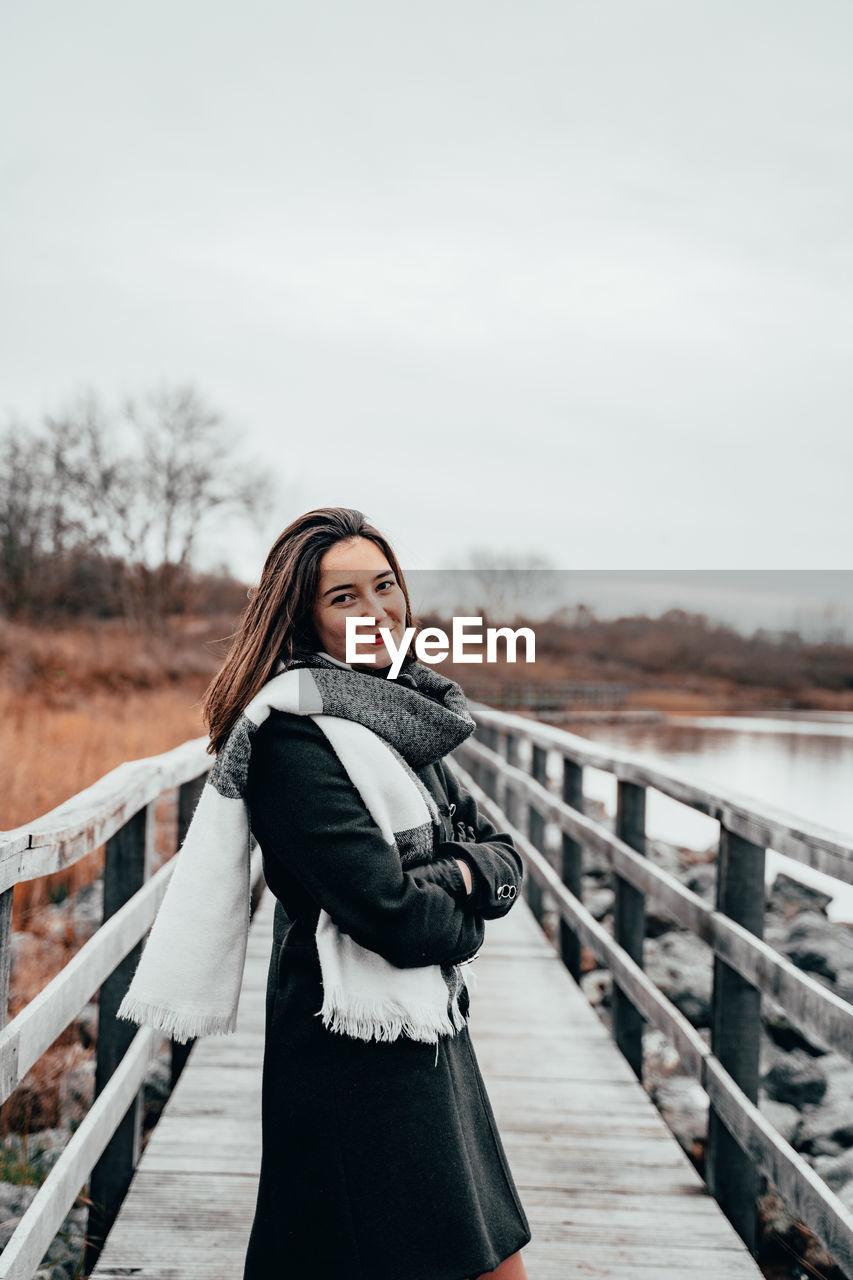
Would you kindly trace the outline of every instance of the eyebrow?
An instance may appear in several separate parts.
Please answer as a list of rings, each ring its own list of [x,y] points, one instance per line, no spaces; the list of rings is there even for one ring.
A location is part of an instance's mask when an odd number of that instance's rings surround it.
[[[324,592],[321,597],[323,599],[330,594],[336,593],[353,587],[358,584],[350,583],[342,583],[334,586]],[[395,577],[393,570],[389,568],[374,574],[373,581],[382,578]]]

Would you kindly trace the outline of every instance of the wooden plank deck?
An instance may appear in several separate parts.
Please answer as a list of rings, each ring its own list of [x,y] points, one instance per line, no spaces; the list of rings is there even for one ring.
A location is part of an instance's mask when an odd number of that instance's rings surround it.
[[[471,1032],[510,1162],[535,1237],[524,1253],[531,1280],[574,1280],[581,1277],[650,1280],[664,1272],[699,1275],[704,1280],[753,1280],[761,1273],[712,1198],[592,1010],[543,937],[525,904],[520,901],[506,919],[489,925],[486,945],[474,965],[478,982],[472,998]],[[129,1276],[153,1280],[240,1280],[254,1207],[260,1158],[260,1090],[266,973],[271,944],[273,896],[266,890],[251,929],[238,1029],[230,1038],[210,1037],[198,1042],[144,1153],[130,1191],[92,1277],[96,1280]],[[281,1278],[290,1276],[283,1257]]]

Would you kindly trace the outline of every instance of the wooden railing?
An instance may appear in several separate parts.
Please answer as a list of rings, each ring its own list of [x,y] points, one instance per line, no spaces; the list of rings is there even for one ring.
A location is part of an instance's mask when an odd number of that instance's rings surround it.
[[[685,1070],[699,1081],[710,1098],[706,1175],[708,1187],[753,1253],[756,1249],[756,1207],[762,1173],[772,1182],[791,1213],[810,1228],[844,1270],[853,1275],[853,1215],[757,1109],[762,994],[773,999],[818,1047],[835,1050],[853,1061],[853,1006],[816,981],[763,941],[765,849],[770,848],[849,884],[853,883],[853,840],[733,792],[704,786],[685,776],[531,719],[472,704],[478,732],[455,753],[464,778],[489,818],[515,838],[526,864],[525,895],[541,923],[548,899],[560,917],[559,954],[575,978],[580,978],[581,943],[587,945],[613,976],[612,1031],[619,1047],[641,1079],[643,1024],[650,1023],[672,1039]],[[714,958],[711,1046],[642,971],[646,900],[675,922],[693,932],[711,949]],[[715,908],[645,857],[645,795],[649,787],[720,821]],[[613,870],[615,891],[613,936],[593,917],[580,900],[584,848],[604,858]],[[615,834],[584,814],[583,768],[608,771],[618,780]],[[548,753],[557,753],[562,763],[561,794],[549,789]],[[561,846],[554,850],[546,840],[548,823],[560,829]],[[529,749],[529,772],[518,765],[521,742]]]
[[[559,953],[576,979],[580,977],[581,945],[587,946],[613,974],[613,1033],[637,1075],[642,1073],[642,1027],[647,1021],[672,1038],[685,1069],[699,1080],[711,1100],[706,1173],[709,1188],[753,1251],[759,1174],[769,1177],[789,1209],[819,1237],[841,1267],[853,1273],[853,1215],[757,1109],[761,993],[773,999],[815,1043],[853,1059],[853,1008],[763,942],[764,854],[768,847],[853,884],[853,840],[731,792],[705,787],[687,777],[530,719],[473,704],[479,731],[455,755],[483,811],[513,835],[525,859],[527,900],[541,921],[549,898],[560,919]],[[70,801],[30,825],[0,835],[0,1012],[5,1023],[9,985],[13,885],[60,870],[105,844],[104,924],[41,993],[0,1030],[0,1102],[4,1101],[49,1046],[99,990],[95,1101],[33,1200],[0,1257],[0,1280],[30,1280],[85,1182],[89,1184],[88,1270],[117,1211],[140,1153],[141,1089],[149,1060],[162,1037],[114,1017],[172,873],[171,861],[151,876],[155,802],[176,787],[179,845],[211,761],[200,738],[159,757],[124,764]],[[642,967],[646,899],[676,923],[693,931],[714,953],[714,977],[711,1046],[649,979]],[[645,857],[645,796],[649,787],[720,821],[716,908]],[[580,898],[583,849],[604,857],[614,870],[614,937],[586,910]],[[606,770],[617,779],[616,833],[583,814],[583,768]],[[560,795],[548,785],[547,753],[556,753],[563,763]],[[172,1045],[173,1079],[186,1058],[187,1046]],[[562,833],[559,851],[549,848],[548,823]],[[521,742],[529,748],[530,772],[518,766]],[[260,880],[260,857],[254,852],[253,886]]]
[[[212,758],[206,753],[206,739],[200,738],[159,756],[122,764],[83,792],[35,822],[0,835],[0,1015],[0,1102],[4,1102],[39,1058],[98,991],[99,1014],[96,1053],[95,1100],[32,1201],[0,1256],[0,1280],[30,1280],[87,1180],[89,1202],[86,1271],[91,1269],[127,1189],[141,1149],[142,1085],[151,1056],[165,1037],[114,1017],[140,956],[142,942],[161,902],[175,863],[169,861],[152,875],[155,804],[163,793],[176,788],[178,847],[182,842]],[[38,995],[7,1024],[13,885],[61,870],[105,844],[103,924]],[[172,1081],[176,1079],[191,1046],[171,1043]],[[255,850],[251,881],[256,887],[260,877],[260,856]]]

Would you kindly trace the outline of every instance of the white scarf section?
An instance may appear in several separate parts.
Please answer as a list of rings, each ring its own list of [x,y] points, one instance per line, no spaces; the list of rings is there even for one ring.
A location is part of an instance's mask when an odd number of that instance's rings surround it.
[[[306,668],[287,670],[271,679],[245,709],[238,744],[229,757],[240,765],[225,781],[213,771],[206,783],[130,987],[119,1008],[118,1017],[154,1027],[179,1042],[213,1033],[227,1034],[235,1029],[248,937],[250,901],[249,873],[251,844],[248,812],[243,796],[252,736],[273,709],[308,716],[322,729],[388,845],[397,848],[396,834],[419,828],[430,844],[437,813],[432,797],[397,751],[362,722],[323,712],[322,678]],[[322,1022],[327,1029],[361,1040],[394,1040],[401,1036],[432,1044],[465,1026],[458,1000],[463,983],[459,968],[443,972],[439,965],[400,969],[344,934],[323,909],[315,932],[323,985]]]

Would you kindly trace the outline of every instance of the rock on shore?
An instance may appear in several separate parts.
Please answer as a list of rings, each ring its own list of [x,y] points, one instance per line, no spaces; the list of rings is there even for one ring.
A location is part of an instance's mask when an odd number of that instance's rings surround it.
[[[759,1103],[762,1113],[828,1184],[849,1209],[853,1210],[853,1064],[803,1033],[772,1000],[763,997]],[[764,938],[803,971],[846,1000],[853,1002],[853,927],[831,922],[825,914],[831,898],[780,873],[767,895]],[[710,1043],[713,959],[710,949],[695,936],[649,908],[643,961],[648,975]],[[668,1040],[653,1028],[644,1032],[644,1085],[691,1159],[703,1172],[708,1112],[708,1097],[695,1080],[681,1073],[677,1054]],[[716,887],[715,850],[708,850],[704,856],[660,842],[650,842],[646,855],[707,901],[714,902]],[[584,898],[597,918],[612,928],[612,875],[602,858],[585,861]],[[607,971],[592,967],[582,978],[582,987],[602,1018],[608,1023],[612,982]],[[778,1235],[786,1212],[777,1197],[767,1197],[765,1219],[773,1218],[772,1229]],[[785,1224],[789,1239],[799,1231],[790,1216]]]

